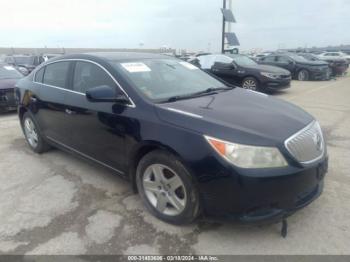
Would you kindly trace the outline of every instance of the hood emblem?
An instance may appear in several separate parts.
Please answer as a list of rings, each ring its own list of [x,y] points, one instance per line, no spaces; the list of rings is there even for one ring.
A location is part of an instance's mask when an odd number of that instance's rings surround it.
[[[319,152],[323,151],[323,147],[322,138],[320,134],[316,133],[313,137],[313,141],[316,147],[316,148]]]

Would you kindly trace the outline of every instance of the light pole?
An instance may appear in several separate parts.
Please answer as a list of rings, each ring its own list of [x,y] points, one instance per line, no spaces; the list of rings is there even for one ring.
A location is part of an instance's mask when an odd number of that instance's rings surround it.
[[[222,35],[222,52],[224,55],[225,51],[225,30],[226,20],[224,14],[223,16]],[[227,9],[226,8],[226,0],[223,0],[223,10]]]

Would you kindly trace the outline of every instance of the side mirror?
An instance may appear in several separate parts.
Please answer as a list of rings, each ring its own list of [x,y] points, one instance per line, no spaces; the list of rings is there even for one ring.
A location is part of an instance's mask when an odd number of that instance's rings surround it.
[[[126,95],[122,93],[117,94],[116,89],[106,85],[102,85],[104,86],[93,87],[86,91],[86,95],[87,99],[91,102],[113,102],[123,104],[127,104],[130,102]]]

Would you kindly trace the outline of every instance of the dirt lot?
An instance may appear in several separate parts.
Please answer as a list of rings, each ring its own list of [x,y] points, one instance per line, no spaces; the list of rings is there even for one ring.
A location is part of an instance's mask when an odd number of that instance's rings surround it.
[[[161,222],[154,218],[145,211],[137,195],[133,194],[128,184],[108,171],[62,152],[55,150],[41,156],[33,154],[26,144],[22,134],[15,114],[0,115],[0,253],[19,254],[190,254],[350,254],[350,104],[350,77],[343,77],[336,81],[320,82],[293,82],[292,88],[275,96],[292,102],[302,107],[314,115],[320,122],[326,134],[330,159],[330,169],[326,181],[324,194],[315,202],[289,219],[289,236],[283,240],[279,234],[280,224],[261,227],[250,227],[233,224],[224,224],[202,221],[183,227],[174,227]]]

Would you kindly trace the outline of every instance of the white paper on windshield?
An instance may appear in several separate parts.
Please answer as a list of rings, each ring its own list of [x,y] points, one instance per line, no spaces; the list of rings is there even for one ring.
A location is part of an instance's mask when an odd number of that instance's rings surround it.
[[[132,63],[123,63],[121,64],[128,72],[133,73],[146,72],[150,72],[151,70],[146,64],[139,62],[136,62]]]
[[[191,70],[195,70],[199,69],[199,68],[187,62],[179,62],[179,64],[180,64]]]
[[[3,67],[7,70],[14,70],[16,69],[11,66],[5,66]]]

